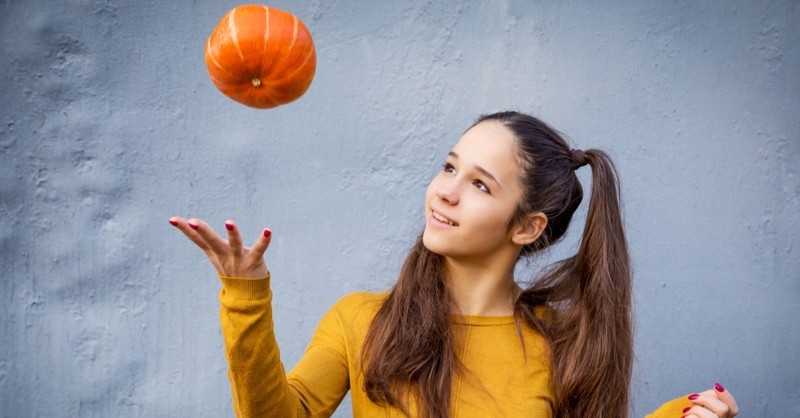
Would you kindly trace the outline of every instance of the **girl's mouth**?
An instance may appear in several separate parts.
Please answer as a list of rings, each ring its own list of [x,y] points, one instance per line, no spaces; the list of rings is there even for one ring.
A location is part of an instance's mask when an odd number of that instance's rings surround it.
[[[458,226],[458,223],[433,210],[431,210],[433,218],[440,222],[447,224],[451,226]]]

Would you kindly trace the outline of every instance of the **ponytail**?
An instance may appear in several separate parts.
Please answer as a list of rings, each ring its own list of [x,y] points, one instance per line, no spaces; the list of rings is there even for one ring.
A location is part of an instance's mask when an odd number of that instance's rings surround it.
[[[626,417],[628,412],[628,397],[633,355],[633,344],[631,310],[631,288],[632,276],[628,250],[622,224],[619,196],[620,192],[615,168],[607,154],[598,150],[589,150],[584,153],[592,170],[593,184],[586,221],[578,253],[571,258],[563,261],[542,280],[544,287],[535,285],[525,293],[534,294],[561,308],[554,311],[553,320],[549,326],[552,343],[553,379],[559,404],[557,417]]]
[[[481,117],[476,124],[486,121],[498,121],[512,131],[517,141],[524,196],[508,227],[522,222],[529,213],[543,212],[549,221],[541,236],[534,242],[522,248],[521,256],[533,254],[559,241],[565,235],[575,211],[583,199],[583,189],[574,171],[585,165],[591,166],[593,182],[585,226],[577,254],[548,267],[535,282],[521,293],[515,304],[515,316],[549,339],[553,377],[551,383],[556,399],[556,418],[576,417],[623,418],[628,416],[629,387],[632,369],[633,349],[631,310],[631,290],[632,274],[620,207],[620,188],[616,170],[609,156],[601,150],[591,149],[584,151],[571,149],[559,133],[537,118],[516,112],[503,112]]]

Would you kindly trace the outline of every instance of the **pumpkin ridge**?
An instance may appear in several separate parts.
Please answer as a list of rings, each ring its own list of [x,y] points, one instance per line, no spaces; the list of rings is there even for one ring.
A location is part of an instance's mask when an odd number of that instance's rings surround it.
[[[242,62],[245,62],[245,58],[241,49],[238,38],[238,32],[234,20],[234,15],[237,9],[233,9],[229,15],[228,21],[228,25],[234,45]]]
[[[265,78],[272,78],[272,73],[276,71],[279,72],[281,71],[281,66],[292,54],[292,50],[294,47],[295,39],[297,35],[296,23],[297,19],[296,17],[292,15],[292,19],[294,23],[292,31],[292,40],[289,44],[289,47],[285,48],[286,53],[280,55],[280,60],[271,62],[265,67],[262,59],[261,70],[267,74]]]
[[[211,44],[210,39],[207,43],[206,52],[206,57],[208,57],[214,65],[218,71],[225,73],[225,75],[232,79],[236,79],[235,75],[230,72],[219,63],[216,58],[211,48]]]
[[[296,42],[298,29],[298,19],[294,16],[292,16],[293,20],[293,35],[292,40],[288,48],[286,49],[288,50],[286,58],[283,59],[285,60],[291,54],[294,48]]]
[[[237,88],[235,93],[233,94],[234,100],[244,103],[250,103],[250,106],[258,108],[270,108],[278,106],[285,103],[284,101],[279,101],[273,98],[269,93],[269,89],[263,89],[264,86],[256,91],[249,85],[242,85]]]
[[[250,103],[250,106],[258,108],[273,108],[284,103],[280,102],[267,95],[262,91],[256,94],[254,94],[252,89],[248,86],[242,86],[242,87],[232,90],[232,98],[241,103]]]
[[[264,41],[262,50],[262,54],[267,50],[267,46],[270,38],[270,20],[269,22],[270,14],[269,7],[265,6],[263,6],[263,7],[265,11],[265,24]]]
[[[296,43],[299,25],[299,21],[296,16],[292,15],[293,23],[293,32],[292,39],[289,45],[286,49],[286,53],[281,57],[279,61],[272,63],[268,68],[268,72],[270,76],[273,71],[281,71],[281,65],[288,60],[291,55],[293,50]],[[281,80],[285,78],[284,76]],[[272,83],[273,85],[276,83]]]
[[[282,83],[286,80],[292,77],[298,72],[303,69],[311,57],[315,55],[315,51],[312,49],[310,49],[302,63],[294,68],[292,72],[286,74],[282,77],[278,79],[273,80],[273,81],[267,84],[270,86],[275,86]]]
[[[264,96],[275,106],[282,104],[284,103],[275,99],[274,99],[270,93],[270,89],[264,89],[266,90],[262,92],[263,97]]]

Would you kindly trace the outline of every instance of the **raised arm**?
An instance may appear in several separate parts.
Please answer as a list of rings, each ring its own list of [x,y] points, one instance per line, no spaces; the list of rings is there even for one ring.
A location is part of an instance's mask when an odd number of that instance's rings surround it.
[[[244,247],[237,227],[232,221],[225,222],[229,237],[225,241],[205,223],[197,219],[186,220],[175,217],[170,219],[170,223],[180,230],[204,252],[215,268],[223,285],[220,295],[221,307],[220,316],[232,393],[234,411],[238,417],[325,417],[331,415],[348,389],[348,365],[336,338],[338,323],[332,313],[326,316],[315,334],[311,347],[319,347],[322,339],[323,350],[308,350],[297,367],[307,373],[294,373],[287,378],[275,337],[272,310],[272,293],[270,289],[270,276],[263,257],[271,238],[271,232],[266,228],[251,248]]]

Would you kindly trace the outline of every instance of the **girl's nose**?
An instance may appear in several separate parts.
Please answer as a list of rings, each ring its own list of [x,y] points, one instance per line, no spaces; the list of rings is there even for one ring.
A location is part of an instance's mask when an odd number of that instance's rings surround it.
[[[458,203],[459,199],[458,187],[455,181],[444,181],[440,184],[439,184],[436,190],[436,196],[441,200],[451,205],[454,205]]]

